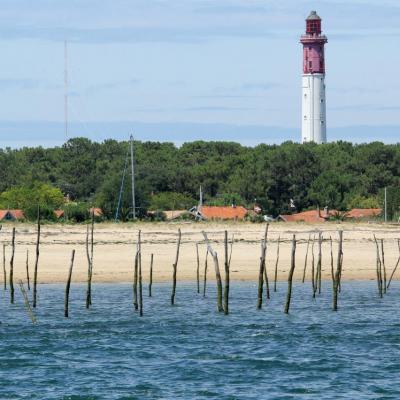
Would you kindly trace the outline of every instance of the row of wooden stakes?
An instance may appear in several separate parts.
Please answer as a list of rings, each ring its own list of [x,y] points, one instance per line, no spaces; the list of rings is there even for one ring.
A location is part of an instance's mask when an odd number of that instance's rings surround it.
[[[230,269],[234,236],[229,243],[227,230],[224,234],[224,286],[222,280],[218,255],[208,238],[207,233],[203,231],[204,242],[207,246],[204,270],[203,297],[206,293],[208,256],[211,255],[214,265],[216,279],[217,299],[217,311],[229,315]],[[322,232],[317,232],[313,236],[309,235],[303,270],[302,282],[304,283],[307,269],[310,244],[312,249],[311,276],[312,290],[313,297],[321,293],[322,255]],[[338,306],[338,295],[341,289],[341,281],[343,266],[343,231],[339,230],[336,266],[334,266],[333,245],[332,237],[329,238],[330,242],[331,273],[333,289],[332,309],[337,312]],[[383,238],[379,242],[374,234],[374,239],[376,246],[376,271],[379,297],[382,297],[387,291],[400,262],[400,241],[398,241],[399,257],[388,281],[386,272],[384,246]],[[140,316],[143,316],[142,248],[141,232],[139,230],[134,262],[133,297],[133,308],[138,311]],[[261,245],[261,250],[258,283],[257,309],[262,309],[264,286],[265,285],[266,300],[270,300],[270,287],[266,264],[269,225],[267,223]],[[37,307],[37,282],[40,248],[41,223],[38,215],[37,223],[36,254],[34,268],[32,307],[22,281],[18,281],[25,305],[31,319],[35,323],[36,319],[32,309]],[[87,277],[86,308],[89,309],[92,304],[92,286],[94,243],[94,216],[87,226],[86,235],[86,252],[88,267]],[[289,313],[292,293],[293,276],[296,265],[296,250],[297,244],[296,235],[292,235],[291,260],[288,276],[288,286],[284,310],[285,314]],[[178,235],[176,253],[172,271],[172,282],[171,305],[175,304],[177,280],[177,272],[182,233],[178,228]],[[9,279],[10,295],[10,301],[13,305],[15,292],[13,279],[16,230],[14,226],[12,230]],[[64,317],[69,318],[69,295],[75,256],[75,249],[72,250],[65,292],[64,311]],[[197,292],[200,293],[200,272],[199,243],[196,243],[197,267]],[[154,255],[151,253],[148,295],[152,297],[153,269]],[[278,269],[280,237],[279,236],[276,257],[274,279],[274,293],[277,289],[277,273]],[[3,260],[4,290],[7,286],[7,280],[5,264],[5,245],[3,245]],[[30,292],[30,282],[27,251],[26,266],[26,273],[27,287]],[[315,263],[314,246],[317,236],[318,250],[317,262]]]

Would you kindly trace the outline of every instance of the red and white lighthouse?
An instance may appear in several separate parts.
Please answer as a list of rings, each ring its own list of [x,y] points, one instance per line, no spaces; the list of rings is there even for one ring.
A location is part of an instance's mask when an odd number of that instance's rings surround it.
[[[316,11],[312,11],[306,20],[306,33],[302,35],[300,41],[303,45],[303,65],[302,88],[302,143],[311,141],[319,144],[327,142],[326,133],[326,108],[325,85],[325,66],[324,47],[328,40],[326,36],[322,35],[321,18],[317,15]]]

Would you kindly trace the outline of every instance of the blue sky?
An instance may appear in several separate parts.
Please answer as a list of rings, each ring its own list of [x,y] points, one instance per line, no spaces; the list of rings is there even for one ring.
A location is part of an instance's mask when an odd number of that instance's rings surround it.
[[[86,136],[98,140],[112,137],[120,139],[128,137],[132,131],[138,139],[182,142],[196,139],[233,140],[249,145],[300,139],[301,51],[299,37],[304,30],[304,21],[311,9],[316,9],[323,19],[323,29],[329,40],[326,51],[327,67],[327,114],[328,140],[342,139],[363,142],[379,140],[389,143],[398,142],[400,130],[400,51],[400,2],[396,0],[324,0],[313,1],[293,0],[186,0],[0,0],[0,146],[52,145],[64,142],[63,119],[64,39],[69,42],[70,116],[70,136]]]

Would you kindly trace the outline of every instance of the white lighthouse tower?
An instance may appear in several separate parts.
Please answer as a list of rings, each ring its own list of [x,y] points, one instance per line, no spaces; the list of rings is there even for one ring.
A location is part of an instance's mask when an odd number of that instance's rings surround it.
[[[317,15],[316,11],[312,11],[306,21],[306,34],[301,36],[300,42],[303,44],[303,65],[302,88],[302,143],[309,142],[314,142],[319,144],[326,143],[327,139],[326,134],[326,108],[325,85],[325,68],[324,45],[328,41],[326,36],[322,35],[321,22],[321,18]]]

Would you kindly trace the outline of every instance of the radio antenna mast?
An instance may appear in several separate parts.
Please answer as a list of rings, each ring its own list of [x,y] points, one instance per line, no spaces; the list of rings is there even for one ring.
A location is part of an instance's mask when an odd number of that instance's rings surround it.
[[[68,137],[68,49],[67,42],[65,39],[64,44],[64,111],[65,133],[65,138],[67,141]]]

